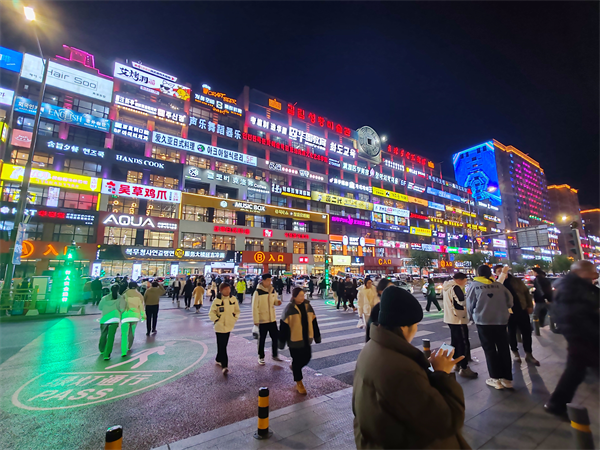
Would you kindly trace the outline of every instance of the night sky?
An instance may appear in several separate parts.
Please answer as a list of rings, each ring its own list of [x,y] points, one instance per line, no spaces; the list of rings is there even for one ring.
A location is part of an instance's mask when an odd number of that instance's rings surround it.
[[[135,60],[174,75],[198,89],[203,83],[236,98],[246,84],[355,129],[366,124],[388,137],[390,143],[442,163],[445,175],[452,175],[451,154],[493,138],[529,154],[544,167],[549,184],[567,183],[579,190],[580,204],[599,207],[599,7],[597,2],[469,2],[301,3],[101,2],[45,2],[36,7],[43,33],[41,37],[44,53],[56,55],[64,43],[94,53],[98,69],[111,76],[114,58]],[[30,31],[12,9],[11,2],[3,2],[0,22],[1,46],[38,52]]]

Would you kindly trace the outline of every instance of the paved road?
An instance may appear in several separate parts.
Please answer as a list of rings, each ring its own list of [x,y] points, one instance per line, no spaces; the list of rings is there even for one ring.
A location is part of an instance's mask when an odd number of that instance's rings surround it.
[[[102,447],[104,430],[110,425],[124,425],[127,448],[153,448],[254,416],[256,409],[258,388],[265,385],[271,389],[271,409],[278,409],[307,399],[296,393],[288,362],[274,362],[267,351],[267,366],[258,366],[256,342],[251,336],[252,322],[249,295],[241,307],[242,313],[229,344],[231,374],[225,378],[213,362],[216,348],[212,325],[208,319],[208,301],[199,314],[181,309],[172,309],[170,300],[161,301],[157,336],[145,337],[145,324],[140,324],[132,350],[125,359],[120,356],[120,330],[117,334],[111,361],[103,361],[97,349],[99,326],[96,315],[0,323],[0,375],[4,383],[0,396],[0,417],[5,431],[0,438],[0,449],[57,448],[97,449]],[[313,299],[313,304],[322,330],[323,342],[313,346],[313,358],[305,372],[305,384],[311,398],[346,388],[352,381],[355,360],[364,343],[364,330],[356,329],[357,315],[335,309],[331,300]],[[427,313],[419,329],[419,336],[430,338],[433,347],[449,338],[440,313]],[[473,346],[479,345],[474,333]],[[277,308],[280,314],[285,304]],[[284,294],[284,302],[290,297]],[[289,356],[287,349],[282,355]]]

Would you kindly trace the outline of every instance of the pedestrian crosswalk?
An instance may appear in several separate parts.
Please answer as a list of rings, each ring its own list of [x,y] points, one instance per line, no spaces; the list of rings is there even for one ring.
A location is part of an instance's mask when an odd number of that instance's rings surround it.
[[[322,339],[321,344],[313,344],[311,361],[308,366],[316,370],[318,374],[334,377],[351,385],[358,355],[365,344],[365,328],[357,328],[358,315],[351,311],[346,312],[320,299],[312,299],[311,304],[317,317]],[[253,322],[251,305],[249,301],[240,305],[240,315],[232,334],[243,338],[251,342],[255,339],[252,337]],[[428,314],[420,324],[416,337],[426,337],[434,334],[426,327],[439,326],[444,319],[437,312]],[[213,324],[208,317],[211,302],[205,302],[199,314],[191,314],[196,319],[209,324]],[[284,302],[281,306],[276,307],[277,317],[280,317],[288,302]],[[284,359],[290,359],[288,348],[281,352]],[[267,342],[266,348],[268,352],[271,347],[271,342]],[[415,345],[419,346],[420,342],[415,341]]]

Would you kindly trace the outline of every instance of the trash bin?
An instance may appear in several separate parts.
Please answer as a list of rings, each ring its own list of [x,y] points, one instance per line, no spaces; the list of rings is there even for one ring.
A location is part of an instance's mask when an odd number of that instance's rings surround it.
[[[17,300],[13,301],[13,307],[12,305],[11,315],[23,315],[24,311],[24,303],[26,303],[22,300]]]

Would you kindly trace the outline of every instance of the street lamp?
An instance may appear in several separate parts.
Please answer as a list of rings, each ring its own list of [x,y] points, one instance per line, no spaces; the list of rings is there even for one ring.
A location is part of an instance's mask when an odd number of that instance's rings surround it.
[[[44,60],[44,58],[35,23],[35,13],[32,7],[24,7],[24,13],[26,20],[33,23],[33,29],[44,68],[43,73],[38,104],[33,126],[30,150],[28,154],[23,176],[10,242],[11,242],[10,258],[7,263],[4,281],[3,292],[9,292],[14,272],[14,263],[20,264],[21,245],[17,245],[17,237],[21,238],[19,244],[21,244],[24,232],[24,228],[22,224],[24,217],[24,212],[28,195],[32,166],[33,157],[37,140],[43,100],[44,99],[48,69],[49,67],[49,59]]]

